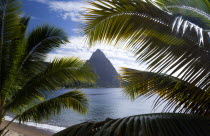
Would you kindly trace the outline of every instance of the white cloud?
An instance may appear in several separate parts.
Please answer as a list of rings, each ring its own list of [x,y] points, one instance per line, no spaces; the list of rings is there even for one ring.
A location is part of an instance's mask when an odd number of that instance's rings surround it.
[[[83,2],[67,1],[51,1],[53,2],[49,2],[49,7],[54,10],[58,10],[68,12],[73,12],[71,11],[76,12],[82,11],[84,10],[83,8],[88,6]]]
[[[74,33],[81,34],[82,30],[81,28],[73,28],[72,30]]]
[[[49,1],[47,0],[30,0],[28,1],[33,1],[43,3],[47,3]]]
[[[31,19],[36,20],[41,20],[39,18],[32,16],[30,16]]]
[[[135,59],[131,53],[126,52],[126,51],[112,46],[108,46],[103,44],[98,44],[91,48],[88,48],[84,41],[84,37],[80,36],[76,37],[69,38],[71,43],[70,43],[62,46],[61,48],[57,49],[49,54],[47,58],[47,61],[51,61],[56,57],[60,58],[61,57],[70,57],[74,56],[76,57],[80,57],[81,59],[88,60],[92,54],[96,49],[101,49],[114,66],[119,72],[120,68],[121,67],[125,67],[143,70],[145,70],[145,69],[144,65],[140,66],[139,64],[135,62]]]
[[[80,14],[76,12],[72,12],[68,13],[64,13],[62,16],[63,19],[65,20],[69,18],[73,21],[76,22],[81,22],[81,20],[79,16],[80,16]]]
[[[50,9],[51,10],[55,12],[59,12],[63,19],[71,19],[73,21],[77,22],[81,22],[80,16],[81,12],[85,10],[85,8],[89,8],[91,6],[86,3],[81,1],[66,1],[50,0],[30,0],[28,1],[33,1],[45,4],[47,4]]]
[[[63,19],[67,19],[69,18],[73,21],[77,22],[81,22],[80,16],[81,12],[85,10],[85,8],[91,7],[89,5],[84,2],[68,1],[52,1],[48,3],[49,7],[52,11],[61,12],[63,16],[62,15]]]

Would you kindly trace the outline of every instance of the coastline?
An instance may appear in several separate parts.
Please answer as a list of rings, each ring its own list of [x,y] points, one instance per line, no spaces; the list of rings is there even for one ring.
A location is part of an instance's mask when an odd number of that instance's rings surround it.
[[[40,129],[36,127],[25,125],[24,124],[12,123],[8,128],[8,130],[11,130],[11,133],[10,131],[4,136],[52,136],[54,133],[50,131],[42,129]],[[9,122],[7,121],[5,121],[3,122],[1,127],[4,126]]]

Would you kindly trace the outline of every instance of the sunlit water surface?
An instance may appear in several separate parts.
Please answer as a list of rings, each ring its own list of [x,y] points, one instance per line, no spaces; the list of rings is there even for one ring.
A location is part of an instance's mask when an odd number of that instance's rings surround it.
[[[132,101],[127,97],[126,97],[121,88],[97,88],[93,89],[82,89],[87,95],[87,96],[89,100],[89,110],[88,114],[84,115],[81,115],[71,110],[67,109],[63,109],[60,114],[52,117],[48,120],[43,121],[41,124],[36,124],[32,122],[25,123],[28,125],[33,126],[35,126],[43,129],[47,129],[53,132],[57,132],[69,126],[71,126],[80,123],[90,121],[101,121],[106,119],[107,118],[119,118],[134,115],[150,113],[156,113],[161,112],[162,106],[155,110],[156,111],[152,110],[153,100],[154,102],[155,97],[153,97],[149,99],[138,99],[134,101]],[[71,91],[71,89],[62,89],[57,91],[54,95],[48,97],[50,97],[50,98],[61,95],[67,92]],[[7,116],[6,119],[10,121],[11,118]]]

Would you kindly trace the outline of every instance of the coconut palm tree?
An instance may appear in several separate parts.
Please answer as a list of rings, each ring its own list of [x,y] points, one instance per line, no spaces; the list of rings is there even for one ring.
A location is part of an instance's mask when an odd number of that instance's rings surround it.
[[[120,119],[111,119],[100,122],[93,122],[85,123],[73,126],[55,135],[65,135],[76,136],[74,135],[112,136],[116,135],[123,136],[132,136],[136,135],[145,136],[174,136],[172,135],[181,136],[185,135],[196,136],[205,136],[209,135],[210,129],[208,125],[210,121],[209,117],[210,113],[210,34],[210,4],[209,0],[153,0],[97,0],[93,2],[89,2],[94,8],[87,9],[87,13],[84,14],[85,24],[84,29],[89,45],[92,46],[97,42],[102,42],[123,48],[135,54],[138,63],[144,63],[147,67],[147,71],[136,70],[127,68],[122,69],[123,73],[122,76],[124,91],[132,100],[140,97],[144,97],[148,98],[155,95],[157,97],[153,104],[155,108],[163,103],[167,103],[162,113],[156,114],[138,115]]]
[[[84,93],[78,90],[72,91],[51,99],[47,98],[48,95],[54,92],[59,88],[69,83],[93,83],[95,79],[95,75],[91,73],[88,67],[84,66],[85,62],[76,57],[66,58],[57,58],[48,64],[45,61],[47,53],[57,48],[62,44],[69,43],[67,35],[61,29],[47,25],[37,27],[28,34],[26,31],[30,17],[21,17],[21,2],[18,0],[1,0],[0,3],[0,124],[2,124],[3,119],[6,114],[11,112],[14,116],[14,119],[5,126],[1,126],[0,135],[2,135],[4,130],[15,120],[19,120],[20,123],[25,122],[30,120],[38,123],[44,119],[48,119],[52,115],[58,114],[62,108],[70,108],[80,113],[86,113],[88,104]]]

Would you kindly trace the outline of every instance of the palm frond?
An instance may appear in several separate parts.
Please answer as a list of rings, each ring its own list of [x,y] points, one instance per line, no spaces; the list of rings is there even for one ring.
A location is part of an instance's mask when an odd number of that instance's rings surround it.
[[[136,70],[124,68],[123,71],[122,79],[124,91],[131,99],[135,99],[141,97],[146,97],[148,98],[152,96],[157,96],[156,100],[154,102],[154,107],[158,107],[157,106],[162,104],[162,103],[166,102],[166,106],[165,106],[164,110],[168,111],[173,110],[173,112],[179,111],[178,112],[195,114],[200,115],[206,115],[210,114],[209,106],[210,104],[210,94],[204,90],[195,86],[194,86],[187,82],[181,80],[175,77],[170,76],[165,74],[159,74],[155,73]]]
[[[126,0],[128,1],[120,0],[97,0],[97,2],[90,2],[90,4],[96,8],[88,9],[88,13],[84,15],[86,23],[85,28],[85,33],[90,45],[92,45],[97,42],[115,43],[122,47],[124,47],[135,54],[139,63],[144,62],[148,65],[147,69],[154,72],[161,73],[163,72],[172,75],[176,74],[180,79],[188,82],[205,90],[209,88],[210,74],[210,61],[206,61],[210,59],[209,49],[210,50],[209,36],[207,32],[202,31],[202,28],[199,28],[187,21],[181,19],[183,18],[172,15],[153,4],[153,2],[147,0],[146,2],[141,0]],[[191,27],[195,27],[197,29],[191,29]],[[188,27],[186,27],[186,23],[188,23]],[[182,29],[185,33],[183,35]]]
[[[21,62],[25,55],[26,48],[26,44],[25,37],[26,31],[30,18],[29,16],[24,16],[20,18],[20,23],[19,21],[20,26],[20,30],[18,33],[18,31],[16,32],[17,36],[13,39],[11,41],[11,45],[12,47],[8,53],[8,60],[10,61],[10,65],[7,67],[8,71],[9,72],[3,71],[8,74],[4,84],[2,88],[2,91],[1,93],[3,96],[5,89],[7,93],[8,92],[10,91],[8,90],[12,90],[12,85],[17,78],[18,75],[17,74],[20,68],[20,66]],[[16,86],[15,84],[14,86]]]
[[[62,43],[63,44],[70,42],[68,40],[67,34],[61,29],[47,25],[43,25],[45,26],[36,27],[29,35],[27,39],[27,43],[28,47],[27,54],[29,57],[32,57],[31,60],[35,60],[37,61],[41,59],[42,60],[44,59],[41,57],[45,57],[46,53],[48,53],[52,50],[59,47]],[[47,45],[49,46],[46,46]]]
[[[20,26],[20,20],[19,15],[21,12],[21,5],[19,0],[1,0],[0,5],[0,74],[1,80],[0,78],[0,83],[1,89],[6,79],[1,77],[7,77],[7,75],[11,66],[10,54],[12,49],[10,48],[11,44],[11,40],[18,38],[19,34]]]
[[[89,68],[84,66],[85,62],[81,60],[78,58],[70,57],[72,58],[68,58],[56,59],[51,63],[48,65],[46,69],[42,72],[38,74],[26,83],[21,86],[21,89],[14,90],[14,91],[11,95],[10,93],[11,98],[8,98],[8,103],[5,109],[10,110],[8,111],[14,112],[17,110],[29,105],[35,101],[37,99],[39,100],[45,98],[50,92],[55,91],[60,87],[62,87],[68,83],[74,82],[87,83],[94,83],[96,78],[95,74],[91,73]]]
[[[53,135],[56,136],[88,136],[208,136],[210,131],[209,126],[210,119],[206,117],[183,114],[182,114],[160,113],[162,114],[151,114],[131,116],[129,117],[117,119],[108,119],[104,121],[100,122],[88,122],[76,125],[68,128],[56,134]]]
[[[210,4],[209,0],[187,0],[183,1],[179,0],[156,0],[156,2],[163,10],[164,8],[176,15],[180,15],[184,18],[196,24],[197,24],[204,29],[209,30],[210,30],[210,21],[209,23],[210,17]]]
[[[4,48],[3,46],[12,39],[13,39],[16,37],[18,30],[19,32],[20,27],[19,25],[20,21],[19,14],[20,16],[21,10],[21,1],[17,0],[1,0],[0,5],[0,28],[1,46],[1,50],[2,52]]]
[[[54,49],[58,48],[62,44],[68,43],[69,42],[68,39],[67,34],[61,29],[47,25],[45,25],[43,26],[37,27],[29,33],[28,37],[26,39],[26,45],[25,56],[23,57],[20,65],[16,75],[17,75],[21,72],[25,72],[24,73],[29,75],[33,75],[38,73],[40,68],[36,66],[40,65],[40,61],[44,61],[46,58],[47,53],[48,53]],[[23,70],[23,71],[20,70],[24,69]]]
[[[8,80],[7,77],[11,77],[10,74],[15,70],[13,69],[12,68],[14,63],[16,63],[12,60],[15,55],[13,57],[12,54],[20,47],[14,46],[11,49],[11,47],[14,43],[16,45],[18,44],[17,40],[20,36],[21,38],[21,33],[19,33],[21,28],[20,24],[20,20],[19,16],[21,13],[21,1],[17,0],[1,0],[0,5],[0,94]],[[4,106],[6,97],[5,94],[1,94],[3,95],[0,95],[0,112],[2,113],[3,110],[2,109]]]
[[[26,15],[25,14],[22,18],[21,16],[20,22],[22,26],[21,30],[24,35],[25,36],[26,34],[25,33],[26,31],[31,17]],[[25,38],[25,37],[24,37],[24,38]]]
[[[169,26],[174,17],[161,10],[150,3],[146,3],[140,0],[139,1],[135,0],[131,0],[125,1],[121,0],[117,1],[113,0],[112,1],[104,0],[97,0],[97,2],[90,2],[90,4],[94,7],[96,8],[92,9],[88,9],[86,14],[84,16],[84,20],[86,21],[86,25],[84,27],[84,31],[87,35],[90,45],[93,45],[93,43],[98,41],[98,40],[111,42],[115,40],[120,41],[120,39],[129,40],[127,36],[132,36],[134,37],[136,32],[142,29],[142,22],[147,23],[152,23],[151,26],[155,24],[158,25],[158,24],[162,24],[164,26]],[[134,24],[136,23],[138,22],[138,26]],[[125,27],[129,27],[127,29],[123,28]],[[103,30],[104,31],[99,31],[99,29]],[[120,23],[117,25],[115,24]],[[113,26],[110,25],[112,24]]]
[[[26,39],[25,34],[25,33],[30,17],[26,16],[21,18],[19,23],[20,25],[21,30],[18,32],[22,35],[15,39],[15,45],[13,41],[12,45],[16,47],[11,51],[12,55],[11,62],[11,66],[7,66],[7,69],[9,69],[8,75],[6,76],[7,80],[3,86],[2,89],[1,95],[7,97],[11,91],[16,90],[12,87],[27,83],[28,81],[29,80],[38,74],[42,71],[45,70],[46,67],[43,62],[48,52],[60,46],[60,44],[64,44],[68,42],[68,39],[66,35],[61,29],[54,27],[49,26],[47,25],[38,27],[30,33],[28,37]],[[26,81],[24,82],[19,82],[21,81]]]
[[[88,101],[85,95],[81,91],[75,90],[76,91],[71,91],[67,93],[51,99],[40,103],[22,112],[18,117],[19,122],[36,121],[34,122],[38,123],[44,119],[48,119],[53,115],[59,114],[61,111],[61,109],[73,109],[73,110],[83,114],[87,112]]]

